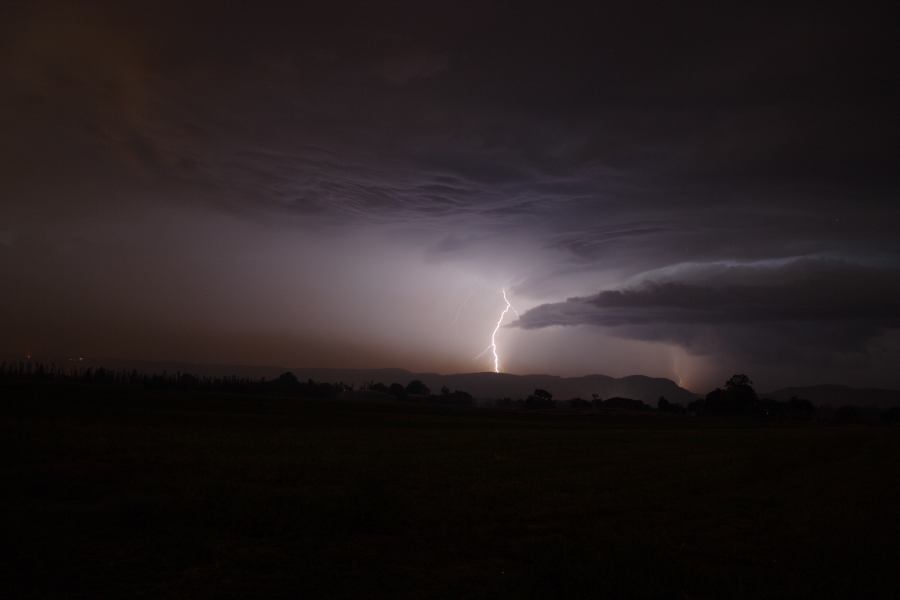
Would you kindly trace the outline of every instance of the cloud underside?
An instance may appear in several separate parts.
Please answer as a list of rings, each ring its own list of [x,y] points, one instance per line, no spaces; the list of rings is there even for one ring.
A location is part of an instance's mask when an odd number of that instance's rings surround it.
[[[619,337],[675,343],[696,354],[726,353],[766,363],[784,360],[820,361],[841,356],[865,354],[868,343],[881,334],[900,327],[900,271],[893,267],[854,264],[841,260],[806,258],[767,264],[762,263],[724,266],[720,264],[694,264],[618,289],[604,290],[593,296],[571,298],[563,302],[540,305],[522,315],[515,325],[527,329],[561,326],[590,325],[606,328]]]

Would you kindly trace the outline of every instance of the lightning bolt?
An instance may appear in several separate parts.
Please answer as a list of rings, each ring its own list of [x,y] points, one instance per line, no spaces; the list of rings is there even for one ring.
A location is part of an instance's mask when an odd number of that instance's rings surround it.
[[[503,298],[506,304],[500,315],[491,335],[491,342],[489,348],[492,352],[494,360],[494,372],[499,374],[499,357],[497,352],[496,339],[496,335],[500,328],[505,317],[510,310],[511,309],[518,314],[512,307],[504,288],[502,291]]]

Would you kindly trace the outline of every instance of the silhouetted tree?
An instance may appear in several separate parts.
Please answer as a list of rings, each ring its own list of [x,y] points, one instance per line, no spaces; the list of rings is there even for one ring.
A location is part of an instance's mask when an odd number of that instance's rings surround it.
[[[534,393],[526,398],[526,406],[533,408],[554,408],[553,397],[551,393],[542,389],[535,389]]]
[[[474,398],[469,394],[463,391],[457,390],[450,392],[446,385],[442,390],[442,394],[436,398],[437,402],[444,404],[463,406],[470,406],[474,404]],[[447,393],[443,393],[445,388]]]
[[[668,399],[663,396],[659,396],[657,403],[657,410],[660,412],[672,414],[683,414],[685,411],[684,407],[678,404],[670,402]]]
[[[751,379],[746,374],[735,374],[726,383],[726,392],[736,404],[743,406],[748,406],[758,401],[758,396],[753,388]]]
[[[182,388],[187,389],[197,388],[200,384],[200,380],[197,376],[187,373],[179,373],[177,376],[177,385]]]
[[[748,375],[744,374],[734,374],[726,383],[726,388],[729,389],[740,387],[752,387],[753,382]]]
[[[275,388],[286,391],[299,387],[299,381],[293,372],[285,372],[278,376],[272,383]]]
[[[426,396],[430,395],[430,390],[422,381],[418,380],[412,380],[407,384],[405,392],[409,395],[422,396]]]
[[[388,394],[390,393],[389,387],[384,384],[380,382],[373,382],[368,385],[368,390]]]
[[[692,403],[688,407],[690,411],[699,414],[722,415],[749,415],[759,412],[759,399],[752,386],[752,382],[746,374],[735,374],[725,383],[725,389],[718,388],[707,394],[705,398]]]

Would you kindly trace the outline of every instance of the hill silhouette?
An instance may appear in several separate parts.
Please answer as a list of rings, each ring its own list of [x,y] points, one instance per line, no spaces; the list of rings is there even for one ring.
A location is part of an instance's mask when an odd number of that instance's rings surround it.
[[[576,377],[565,377],[549,375],[521,375],[487,372],[444,374],[411,371],[398,368],[366,369],[298,368],[283,366],[262,366],[206,364],[183,362],[144,361],[103,358],[85,358],[74,363],[68,357],[50,356],[35,356],[35,360],[64,367],[73,364],[81,369],[103,367],[114,370],[136,370],[146,373],[181,372],[204,376],[237,376],[255,379],[272,379],[287,371],[294,373],[298,379],[333,383],[340,382],[357,386],[374,382],[390,383],[397,382],[404,384],[412,380],[419,380],[432,390],[440,390],[443,386],[468,392],[476,399],[525,398],[536,389],[546,389],[558,400],[581,398],[589,400],[596,394],[601,398],[621,397],[640,400],[654,406],[661,395],[673,403],[687,404],[697,399],[697,394],[682,388],[669,379],[635,375],[618,378],[598,374]]]
[[[317,381],[341,381],[345,383],[361,384],[371,381],[402,381],[419,380],[433,390],[443,387],[464,390],[477,399],[512,398],[525,398],[536,389],[548,390],[559,400],[578,398],[591,399],[595,393],[601,398],[622,397],[635,399],[654,405],[660,396],[664,396],[671,401],[685,404],[697,399],[696,394],[682,388],[669,379],[634,375],[618,378],[602,375],[591,375],[579,377],[564,377],[548,375],[520,375],[486,372],[453,374],[417,373],[401,369],[301,369],[293,369],[300,379],[310,378]]]

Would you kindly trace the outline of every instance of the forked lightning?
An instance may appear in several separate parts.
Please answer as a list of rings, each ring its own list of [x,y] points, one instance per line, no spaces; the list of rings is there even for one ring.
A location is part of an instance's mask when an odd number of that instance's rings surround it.
[[[506,304],[492,332],[490,348],[492,352],[494,360],[494,372],[499,374],[499,357],[497,352],[496,335],[499,330],[506,315],[511,309],[518,314],[512,307],[504,288],[502,291],[503,298]]]

